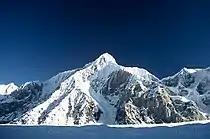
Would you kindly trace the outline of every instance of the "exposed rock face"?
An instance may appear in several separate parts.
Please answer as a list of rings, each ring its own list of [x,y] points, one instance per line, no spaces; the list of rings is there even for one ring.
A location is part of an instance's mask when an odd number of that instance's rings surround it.
[[[185,102],[179,99],[174,99],[170,96],[176,95],[174,96],[178,95],[172,91],[168,88],[156,82],[151,82],[149,86],[144,86],[145,84],[143,82],[131,84],[133,85],[128,90],[129,83],[129,79],[131,79],[132,75],[130,75],[125,72],[120,71],[117,75],[116,72],[114,77],[115,81],[117,77],[119,81],[122,78],[122,73],[124,73],[123,77],[127,77],[127,79],[124,78],[124,84],[117,85],[123,87],[123,91],[119,88],[118,92],[116,91],[107,91],[110,93],[116,95],[120,98],[118,102],[115,106],[117,109],[116,119],[115,123],[120,124],[126,124],[157,123],[163,123],[180,122],[198,120],[205,120],[206,118],[199,110],[196,104],[192,101]],[[188,90],[183,90],[178,93],[186,96],[188,94]],[[115,76],[120,74],[121,76]],[[121,93],[121,96],[117,95]]]
[[[179,80],[178,76],[176,76],[172,78],[166,78],[162,80],[162,83],[166,85],[167,86],[171,87],[175,87],[178,86]]]
[[[0,107],[0,123],[7,123],[16,118],[20,116],[29,110],[33,108],[39,104],[40,100],[39,100],[42,90],[42,84],[36,83],[37,82],[32,82],[24,86],[22,86],[18,89],[16,90],[8,96],[4,96],[7,98],[2,98]],[[3,102],[5,102],[5,103],[1,103]]]
[[[130,100],[133,100],[129,102],[124,105],[124,107],[118,110],[117,119],[118,121],[119,119],[119,124],[130,124],[151,123],[163,123],[180,122],[198,120],[202,120],[206,119],[206,117],[202,115],[197,106],[192,101],[186,102],[184,102],[180,100],[173,100],[170,96],[167,91],[162,88],[163,89],[157,90],[151,94],[150,92],[146,92],[139,97],[135,97]],[[152,91],[154,90],[150,90],[148,91]]]
[[[138,68],[125,67],[118,65],[113,57],[109,54],[105,53],[93,62],[86,65],[82,68],[61,73],[44,82],[30,82],[23,85],[9,94],[0,95],[0,124],[6,123],[34,125],[48,124],[51,125],[71,125],[95,123],[114,124],[140,124],[145,123],[149,124],[158,123],[163,123],[180,122],[198,120],[204,120],[209,118],[208,113],[210,113],[210,69],[196,70],[188,69],[184,68],[178,73],[173,76],[160,80],[146,70]]]
[[[73,107],[71,103],[69,103],[69,110],[66,116],[68,117],[66,118],[73,118],[74,124],[87,124],[91,122],[94,123],[98,121],[101,113],[103,112],[99,109],[99,108],[90,97],[89,97],[84,93],[80,91],[82,90],[77,90],[76,98],[77,102],[74,102],[75,101],[70,99],[72,98],[69,98],[69,102],[74,101]]]

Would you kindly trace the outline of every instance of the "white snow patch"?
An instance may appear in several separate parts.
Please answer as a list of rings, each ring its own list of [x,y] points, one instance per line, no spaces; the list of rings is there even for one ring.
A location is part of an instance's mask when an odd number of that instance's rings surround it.
[[[0,95],[8,95],[17,89],[18,89],[18,85],[17,87],[14,83],[9,83],[11,84],[3,85],[5,84],[1,85],[0,86]]]

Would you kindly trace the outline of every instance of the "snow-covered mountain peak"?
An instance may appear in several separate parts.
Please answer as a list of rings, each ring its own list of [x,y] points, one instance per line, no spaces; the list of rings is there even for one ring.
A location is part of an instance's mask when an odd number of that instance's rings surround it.
[[[95,62],[100,64],[103,63],[111,63],[116,64],[116,61],[114,57],[108,53],[104,53],[96,59]]]
[[[28,82],[21,86],[9,95],[0,95],[0,123],[33,124],[70,125],[96,123],[113,124],[131,124],[154,123],[162,123],[179,122],[191,120],[204,120],[209,118],[202,114],[203,112],[210,113],[210,109],[208,108],[210,105],[210,74],[209,69],[192,69],[184,68],[176,74],[167,78],[160,80],[145,69],[136,67],[126,67],[117,64],[113,56],[107,53],[104,53],[95,60],[86,65],[81,68],[79,68],[62,72],[43,82],[38,81]],[[9,85],[14,87],[14,84]]]
[[[200,70],[203,70],[201,69],[196,69],[188,68],[184,67],[181,71],[183,73],[194,73]]]
[[[110,54],[106,53],[105,53],[101,55],[95,60],[94,61],[87,64],[82,68],[78,69],[74,76],[76,76],[77,80],[80,79],[84,80],[82,81],[92,80],[97,78],[100,79],[105,78],[111,73],[116,70],[120,69],[120,66],[117,64],[115,59]]]
[[[9,83],[11,84],[3,85],[5,84],[1,85],[0,86],[0,94],[4,94],[2,95],[6,94],[9,94],[18,88],[18,86],[17,86],[13,83]]]

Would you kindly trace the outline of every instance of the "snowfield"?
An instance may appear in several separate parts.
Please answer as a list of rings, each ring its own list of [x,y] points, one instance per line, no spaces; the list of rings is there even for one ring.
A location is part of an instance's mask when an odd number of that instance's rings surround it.
[[[115,138],[124,139],[135,139],[139,138],[146,139],[151,139],[155,138],[160,139],[179,139],[177,138],[184,139],[208,139],[210,135],[210,121],[200,121],[198,122],[179,123],[171,124],[163,124],[159,125],[155,124],[151,125],[106,125],[100,124],[96,125],[74,126],[68,127],[70,126],[48,126],[44,125],[40,126],[29,126],[1,125],[0,128],[1,139],[58,139],[113,139],[117,139]]]

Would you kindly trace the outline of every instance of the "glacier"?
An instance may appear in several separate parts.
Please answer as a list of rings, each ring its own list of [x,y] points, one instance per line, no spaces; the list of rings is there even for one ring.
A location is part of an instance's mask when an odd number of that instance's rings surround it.
[[[114,139],[118,138],[123,139],[134,139],[138,138],[149,139],[157,138],[159,139],[166,138],[175,139],[179,138],[184,139],[207,139],[210,135],[210,123],[206,122],[201,123],[197,122],[189,124],[169,124],[160,126],[154,125],[152,127],[131,125],[129,126],[117,126],[97,125],[75,126],[70,126],[72,127],[66,126],[23,126],[5,125],[1,125],[0,128],[1,139],[29,139],[27,138],[34,139],[56,139],[60,138],[65,139],[69,138],[78,139]]]

